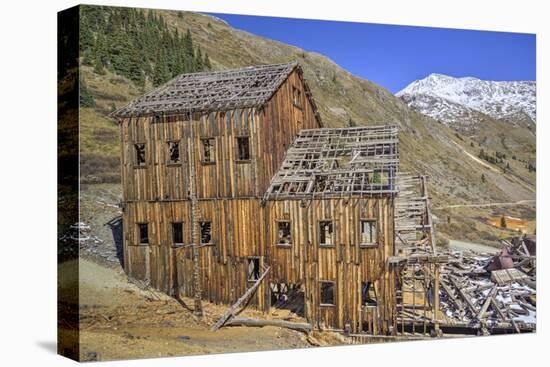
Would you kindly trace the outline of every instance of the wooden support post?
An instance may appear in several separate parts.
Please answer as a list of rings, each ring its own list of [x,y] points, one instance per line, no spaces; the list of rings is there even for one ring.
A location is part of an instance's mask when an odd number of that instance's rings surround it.
[[[440,290],[440,265],[435,263],[433,282],[434,280],[434,285],[433,290],[434,294],[433,299],[433,309],[434,329],[437,336],[441,335],[439,326],[440,320],[440,298],[439,294]]]
[[[427,181],[426,176],[421,176],[422,184],[422,194],[425,199],[425,211],[430,232],[430,243],[432,250],[432,254],[436,256],[436,251],[435,232],[434,230],[430,207],[430,201],[428,195],[427,185]]]
[[[194,154],[195,146],[194,133],[193,135],[194,127],[191,120],[190,122],[191,136],[191,142],[189,152],[189,169],[190,173],[189,182],[189,188],[191,199],[191,220],[192,242],[193,275],[194,303],[194,314],[197,316],[202,317],[203,313],[202,306],[202,296],[199,252],[200,236],[200,232],[198,226],[199,209],[196,188],[195,175],[195,165],[196,163]]]

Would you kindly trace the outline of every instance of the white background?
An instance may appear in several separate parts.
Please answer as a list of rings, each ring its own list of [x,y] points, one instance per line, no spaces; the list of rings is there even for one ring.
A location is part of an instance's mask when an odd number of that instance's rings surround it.
[[[0,108],[0,159],[1,165],[0,236],[0,363],[5,366],[19,365],[62,366],[74,363],[55,354],[56,326],[56,12],[78,3],[71,1],[12,1],[3,1],[0,13]],[[479,0],[443,1],[408,0],[398,1],[299,1],[295,0],[259,1],[226,0],[222,1],[91,1],[87,3],[218,12],[445,27],[537,33],[537,115],[538,229],[538,329],[536,335],[500,336],[441,341],[415,342],[268,352],[247,353],[103,363],[102,365],[171,366],[257,366],[330,365],[340,367],[344,365],[365,366],[382,363],[386,366],[398,364],[413,366],[541,365],[548,354],[548,309],[547,305],[548,257],[545,248],[548,244],[549,176],[547,172],[548,144],[549,133],[547,104],[550,100],[548,87],[550,70],[548,12],[544,7],[545,1],[483,1]]]

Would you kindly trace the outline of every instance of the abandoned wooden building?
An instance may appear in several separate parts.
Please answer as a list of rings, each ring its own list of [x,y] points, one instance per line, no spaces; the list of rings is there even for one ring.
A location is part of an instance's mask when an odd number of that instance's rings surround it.
[[[343,330],[359,333],[390,333],[395,321],[395,281],[386,261],[394,254],[394,199],[397,192],[398,150],[396,127],[323,128],[314,100],[298,63],[249,67],[236,70],[181,75],[112,114],[120,123],[123,200],[124,268],[129,276],[140,279],[175,297],[195,298],[195,311],[201,313],[201,300],[231,305],[250,297],[249,303],[261,310],[269,311],[271,307],[290,308],[305,318],[312,328]]]

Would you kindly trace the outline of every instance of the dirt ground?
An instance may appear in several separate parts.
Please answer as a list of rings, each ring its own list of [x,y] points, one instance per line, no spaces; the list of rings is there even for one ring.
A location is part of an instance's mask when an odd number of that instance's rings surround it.
[[[500,248],[499,240],[521,235],[523,233],[534,235],[536,232],[536,208],[535,203],[528,202],[521,204],[507,206],[467,207],[466,206],[434,209],[434,213],[437,217],[436,222],[437,238],[444,238],[466,242],[476,243]],[[500,221],[502,216],[505,216],[508,224],[507,228],[500,228]]]
[[[79,291],[80,337],[80,358],[85,361],[96,360],[108,360],[237,352],[298,348],[308,348],[314,346],[347,344],[347,340],[338,334],[324,332],[307,335],[301,332],[275,327],[225,327],[216,332],[210,331],[210,327],[221,315],[227,307],[204,302],[204,318],[196,319],[191,311],[174,299],[164,294],[141,287],[128,281],[122,269],[81,258],[79,262],[80,287]],[[60,292],[73,288],[76,280],[65,278],[59,279]],[[246,309],[240,315],[259,318],[261,313],[252,309]],[[61,328],[61,340],[70,338],[75,332]],[[277,310],[277,314],[268,316],[274,318],[290,317]],[[69,267],[75,264],[65,263],[60,267]]]
[[[492,225],[498,228],[502,228],[501,223],[502,225],[502,218],[504,217],[507,229],[516,231],[522,233],[534,233],[536,225],[534,220],[527,220],[519,218],[509,216],[505,215],[505,216],[496,216],[489,219],[488,222]]]

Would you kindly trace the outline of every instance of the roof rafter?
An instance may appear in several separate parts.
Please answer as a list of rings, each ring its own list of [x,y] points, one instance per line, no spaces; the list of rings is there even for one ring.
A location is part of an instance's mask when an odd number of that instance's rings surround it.
[[[296,62],[281,64],[252,66],[234,70],[192,73],[180,75],[154,90],[135,100],[126,106],[113,112],[111,116],[118,119],[128,117],[162,114],[173,114],[187,112],[223,111],[238,108],[261,107],[269,100],[292,72],[296,70],[304,83],[306,95],[313,107],[316,117],[320,123],[320,118],[308,86],[304,79],[302,70]]]
[[[329,197],[391,195],[397,193],[396,181],[399,163],[397,134],[398,128],[394,126],[376,126],[372,127],[304,129],[300,132],[288,150],[279,171],[275,174],[263,200],[292,199],[303,199]]]

